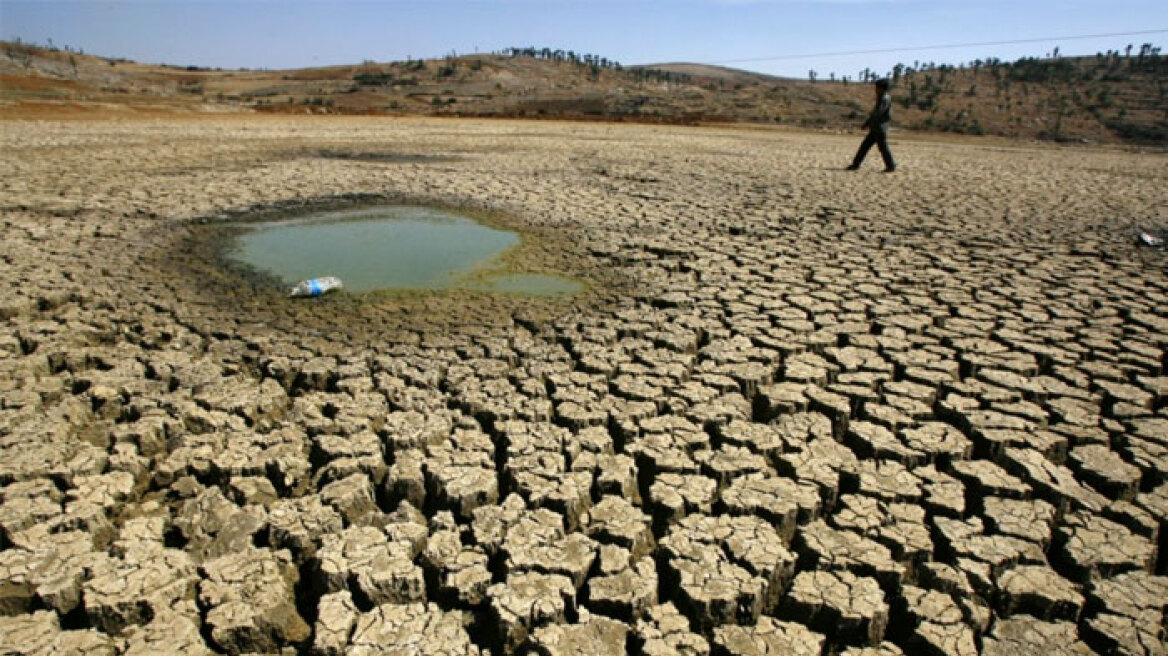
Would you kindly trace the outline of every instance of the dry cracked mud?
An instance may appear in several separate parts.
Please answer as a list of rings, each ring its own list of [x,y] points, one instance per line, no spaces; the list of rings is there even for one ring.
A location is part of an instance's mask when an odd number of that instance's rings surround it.
[[[1136,246],[1134,227],[1166,220],[1168,168],[1163,154],[983,141],[895,140],[902,167],[895,175],[842,171],[857,137],[760,130],[441,120],[261,118],[102,122],[0,122],[0,199],[6,292],[0,306],[0,639],[4,654],[630,654],[637,655],[870,654],[1165,654],[1168,567],[1168,255]],[[591,289],[568,300],[429,293],[290,302],[265,278],[222,267],[215,252],[221,221],[282,216],[309,208],[404,200],[466,209],[526,234],[516,265],[585,278]]]

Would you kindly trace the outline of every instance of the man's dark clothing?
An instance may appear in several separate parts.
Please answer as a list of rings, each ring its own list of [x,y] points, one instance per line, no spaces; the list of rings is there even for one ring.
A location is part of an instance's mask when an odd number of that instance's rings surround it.
[[[878,147],[884,162],[886,170],[890,171],[895,169],[895,163],[891,152],[887,144],[887,132],[891,119],[892,100],[889,93],[885,92],[881,96],[876,105],[863,125],[869,131],[859,148],[854,158],[850,168],[855,169],[859,167],[874,143]]]

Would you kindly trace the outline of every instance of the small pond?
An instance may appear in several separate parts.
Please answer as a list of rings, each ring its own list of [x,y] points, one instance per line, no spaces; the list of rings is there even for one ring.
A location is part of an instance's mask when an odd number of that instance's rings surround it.
[[[244,229],[227,249],[228,257],[276,276],[289,286],[303,279],[331,276],[341,277],[347,292],[360,293],[378,290],[427,290],[458,289],[542,296],[576,293],[584,288],[579,282],[563,277],[492,269],[504,251],[519,244],[519,234],[486,226],[466,217],[433,208],[417,206],[384,206],[372,208],[326,212],[285,221],[237,225]]]

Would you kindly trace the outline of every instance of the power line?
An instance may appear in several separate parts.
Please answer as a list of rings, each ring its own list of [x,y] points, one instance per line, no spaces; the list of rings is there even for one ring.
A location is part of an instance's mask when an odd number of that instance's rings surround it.
[[[1088,39],[1157,34],[1168,33],[1168,29],[1149,30],[1092,34],[1023,39],[920,46],[816,53],[784,55],[716,61],[706,63],[715,65],[726,64],[788,60],[844,56],[896,53],[928,50],[991,46]]]

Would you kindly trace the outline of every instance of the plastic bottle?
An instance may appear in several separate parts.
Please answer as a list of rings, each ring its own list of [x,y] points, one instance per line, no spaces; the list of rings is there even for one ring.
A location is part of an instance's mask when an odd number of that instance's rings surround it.
[[[290,289],[289,297],[312,297],[319,296],[333,290],[337,290],[343,288],[343,283],[339,278],[330,276],[305,280],[300,282]]]

